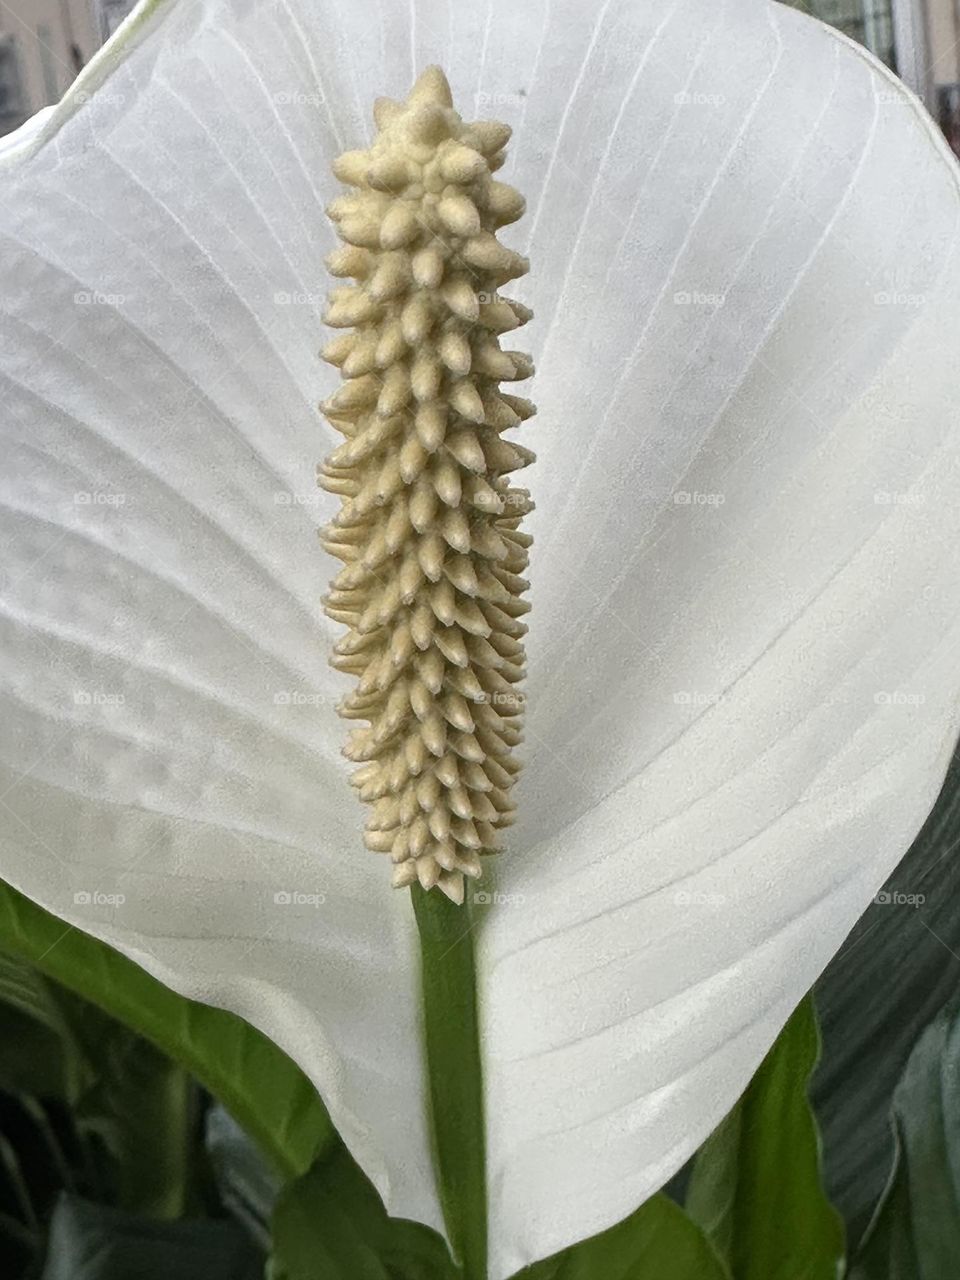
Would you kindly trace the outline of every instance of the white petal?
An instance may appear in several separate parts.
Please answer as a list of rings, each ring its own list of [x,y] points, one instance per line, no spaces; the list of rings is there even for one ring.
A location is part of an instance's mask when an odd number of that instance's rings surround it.
[[[350,684],[326,665],[330,636],[317,607],[331,569],[318,550],[316,528],[334,506],[314,488],[313,468],[330,444],[314,404],[331,387],[318,357],[323,254],[335,243],[320,204],[335,144],[322,120],[292,131],[273,102],[277,84],[297,103],[315,93],[316,25],[305,43],[297,30],[254,19],[249,8],[169,6],[153,39],[128,42],[128,60],[90,90],[87,101],[57,109],[42,141],[6,168],[1,217],[3,456],[0,514],[6,580],[0,622],[6,676],[0,742],[0,867],[5,878],[66,919],[116,945],[182,993],[232,1008],[265,1031],[304,1066],[323,1093],[338,1127],[394,1212],[440,1225],[425,1113],[416,935],[408,898],[389,888],[388,867],[361,846],[361,814],[338,752],[343,730],[332,704]]]
[[[672,1174],[729,1108],[786,1018],[907,847],[936,795],[957,729],[960,364],[953,335],[960,320],[957,168],[933,127],[897,84],[851,45],[785,8],[693,4],[605,9],[582,76],[563,103],[545,87],[563,35],[546,25],[542,71],[526,82],[532,137],[560,136],[539,188],[514,171],[529,200],[530,301],[538,314],[536,536],[526,772],[516,837],[498,869],[502,901],[480,934],[496,1277],[616,1222]],[[499,65],[500,45],[489,46],[487,67]]]

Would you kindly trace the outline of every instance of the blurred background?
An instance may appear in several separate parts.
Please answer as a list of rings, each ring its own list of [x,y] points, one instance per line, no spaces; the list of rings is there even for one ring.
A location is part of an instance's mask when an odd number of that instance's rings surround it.
[[[960,155],[960,0],[789,0],[793,6],[820,18],[869,48],[891,67],[922,100],[939,123],[956,154]]]
[[[0,135],[11,132],[42,107],[59,100],[81,69],[134,6],[135,0],[4,0],[0,7]]]
[[[4,0],[0,5],[0,135],[11,131],[40,108],[59,99],[79,71],[134,6],[135,0]],[[835,26],[876,53],[921,97],[942,127],[955,152],[960,153],[960,0],[787,0],[795,6]]]

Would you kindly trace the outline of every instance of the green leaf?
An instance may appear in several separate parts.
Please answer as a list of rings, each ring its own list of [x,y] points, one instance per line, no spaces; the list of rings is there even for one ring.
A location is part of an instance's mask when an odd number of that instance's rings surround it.
[[[726,1269],[701,1228],[678,1206],[661,1193],[651,1198],[627,1219],[606,1231],[521,1271],[513,1280],[674,1280],[729,1280]]]
[[[95,1134],[115,1161],[115,1181],[120,1206],[155,1217],[175,1218],[186,1212],[195,1148],[192,1086],[184,1070],[142,1037],[16,957],[0,952],[0,1087],[18,1094],[35,1117],[44,1113],[31,1101],[35,1098],[57,1098],[70,1106],[79,1134]]]
[[[279,1048],[236,1015],[182,998],[105,944],[60,921],[0,881],[0,950],[26,961],[143,1036],[192,1073],[226,1107],[258,1143],[283,1176],[297,1176],[308,1168],[314,1156],[336,1137],[321,1100],[307,1077]]]
[[[819,1040],[812,1000],[808,996],[793,1014],[735,1107],[702,1147],[695,1162],[686,1201],[691,1216],[704,1227],[735,1280],[836,1280],[843,1256],[844,1240],[842,1224],[822,1187],[819,1137],[808,1095],[808,1082],[818,1058]]]
[[[183,1069],[146,1040],[86,1005],[84,1015],[89,1022],[90,1038],[99,1035],[101,1045],[89,1044],[89,1057],[98,1067],[96,1084],[79,1101],[75,1114],[80,1129],[97,1133],[116,1162],[116,1203],[120,1208],[158,1219],[176,1219],[186,1214],[194,1202],[197,1184],[198,1124],[196,1087]]]
[[[850,1243],[861,1239],[892,1172],[894,1149],[889,1117],[894,1093],[918,1038],[956,995],[960,974],[960,858],[954,855],[960,838],[960,748],[955,753],[937,802],[908,853],[874,900],[816,986],[815,993],[823,1040],[823,1056],[814,1078],[813,1097],[822,1132],[828,1191],[847,1221]]]
[[[52,1219],[47,1261],[42,1280],[174,1280],[260,1280],[262,1261],[241,1230],[232,1223],[211,1221],[160,1223],[91,1203],[74,1196],[61,1196]]]
[[[15,1094],[33,1089],[38,1096],[50,1098],[65,1098],[72,1092],[70,1059],[61,1042],[50,1028],[18,1011],[3,1007],[0,1011],[0,1090]]]
[[[487,1227],[482,1069],[478,1024],[471,902],[459,907],[439,893],[427,893],[414,884],[412,896],[420,937],[424,1027],[430,1083],[431,1120],[441,1197],[448,1234],[466,1280],[486,1280]]]
[[[280,1193],[273,1221],[274,1254],[269,1269],[270,1280],[451,1280],[459,1275],[440,1237],[420,1224],[388,1217],[375,1190],[341,1144],[333,1154]]]
[[[74,1102],[93,1077],[93,1069],[85,1059],[47,979],[24,961],[0,952],[0,1088],[11,1093],[27,1092],[40,1096]]]
[[[893,1120],[896,1139],[896,1160],[893,1174],[850,1273],[850,1280],[940,1280],[960,1274],[960,1016],[951,1010],[942,1014],[920,1037],[893,1097]]]

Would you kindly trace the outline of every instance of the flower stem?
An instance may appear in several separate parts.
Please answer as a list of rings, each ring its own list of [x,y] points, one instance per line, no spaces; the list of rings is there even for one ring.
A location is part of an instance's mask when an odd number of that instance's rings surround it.
[[[486,1280],[487,1232],[483,1098],[471,903],[459,907],[441,895],[424,891],[418,884],[411,889],[421,944],[424,1027],[430,1084],[430,1108],[441,1201],[450,1240],[465,1280]]]

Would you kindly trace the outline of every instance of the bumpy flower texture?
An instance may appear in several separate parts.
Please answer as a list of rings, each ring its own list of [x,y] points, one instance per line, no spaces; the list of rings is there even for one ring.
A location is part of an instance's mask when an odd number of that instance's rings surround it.
[[[510,129],[494,121],[464,123],[454,109],[447,79],[437,67],[424,72],[403,104],[381,98],[374,111],[379,133],[371,148],[341,154],[333,172],[353,190],[328,208],[344,245],[327,259],[331,273],[358,282],[333,291],[325,319],[331,327],[351,330],[328,345],[323,356],[339,368],[345,381],[323,408],[332,425],[346,438],[321,468],[319,484],[344,499],[339,514],[325,532],[324,548],[345,563],[325,601],[327,615],[349,628],[334,650],[333,665],[359,679],[338,710],[347,719],[369,722],[351,733],[344,754],[361,765],[351,780],[372,809],[364,838],[369,849],[390,855],[395,887],[418,881],[462,903],[465,877],[479,877],[482,855],[496,851],[517,807],[511,793],[520,766],[513,750],[521,740],[524,615],[529,537],[518,526],[532,506],[528,491],[511,485],[509,475],[535,460],[530,450],[503,437],[535,411],[530,401],[501,391],[500,382],[529,378],[533,366],[524,352],[501,350],[499,336],[525,323],[531,311],[499,291],[528,268],[527,260],[499,243],[494,232],[522,216],[525,202],[517,191],[491,176],[502,164]]]

